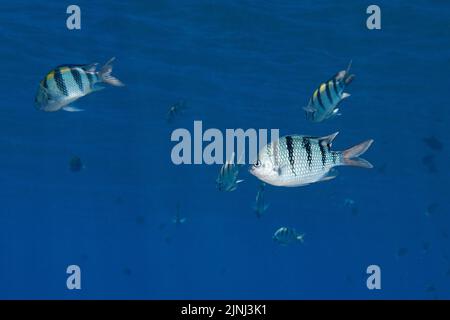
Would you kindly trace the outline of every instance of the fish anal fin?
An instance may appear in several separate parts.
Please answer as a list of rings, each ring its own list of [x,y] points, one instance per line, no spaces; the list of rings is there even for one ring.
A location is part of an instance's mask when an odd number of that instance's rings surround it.
[[[326,181],[331,180],[337,177],[338,173],[338,171],[334,169],[332,169],[319,180],[317,181]]]
[[[313,106],[309,105],[305,107],[303,107],[303,110],[309,113],[313,113],[317,111],[316,110]]]
[[[81,109],[68,105],[62,108],[62,110],[69,112],[80,112],[85,110]]]

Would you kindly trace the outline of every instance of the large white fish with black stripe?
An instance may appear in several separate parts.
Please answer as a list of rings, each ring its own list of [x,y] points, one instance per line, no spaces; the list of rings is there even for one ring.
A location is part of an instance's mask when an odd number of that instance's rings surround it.
[[[350,94],[345,92],[344,91],[354,78],[354,74],[349,73],[351,65],[351,61],[348,68],[339,72],[326,82],[320,84],[311,97],[307,106],[303,108],[306,112],[307,119],[313,122],[320,122],[334,117],[339,115],[339,106],[342,101],[350,96]]]
[[[372,168],[370,162],[358,157],[366,152],[373,142],[373,140],[368,140],[344,151],[331,151],[332,142],[339,132],[337,132],[325,137],[315,137],[299,135],[290,135],[282,137],[280,139],[268,144],[261,149],[258,155],[258,160],[250,169],[250,173],[266,183],[276,186],[294,187],[307,185],[315,182],[329,180],[336,177],[336,172],[333,168],[337,166],[354,166],[366,168]]]
[[[53,112],[62,109],[66,111],[83,111],[68,105],[81,97],[104,88],[99,85],[101,83],[107,83],[114,86],[123,86],[122,82],[111,75],[113,58],[105,64],[100,71],[96,71],[97,63],[86,65],[62,65],[55,68],[48,73],[40,83],[35,99],[35,107],[39,110],[49,112]]]

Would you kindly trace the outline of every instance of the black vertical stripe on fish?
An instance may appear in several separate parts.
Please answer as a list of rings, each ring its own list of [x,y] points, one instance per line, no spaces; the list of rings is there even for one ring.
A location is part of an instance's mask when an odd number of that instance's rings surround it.
[[[56,83],[58,89],[66,96],[68,96],[68,92],[61,73],[59,69],[56,69],[54,73],[54,79]]]
[[[333,100],[331,95],[330,88],[329,89],[330,84],[328,81],[326,84],[326,92],[328,99],[331,105],[332,103],[333,105]]]
[[[294,168],[294,163],[295,163],[294,159],[293,150],[293,140],[291,136],[286,136],[286,145],[288,152],[289,164],[290,162],[292,172],[296,175]]]
[[[48,89],[47,77],[46,76],[42,82],[42,84],[43,88]]]
[[[337,156],[336,152],[332,152],[331,155],[332,153],[332,158],[333,164],[336,164]]]
[[[93,74],[89,72],[86,73],[86,74],[88,78],[88,80],[91,86],[93,85],[93,80],[94,82],[93,75]]]
[[[317,92],[317,97],[319,104],[322,108],[323,109],[325,110],[325,107],[322,100],[320,90],[319,88]]]
[[[70,69],[72,76],[77,84],[81,92],[83,92],[83,85],[80,72],[79,71],[75,69]]]
[[[303,137],[302,142],[302,147],[306,150],[307,154],[307,160],[309,168],[311,168],[312,162],[312,153],[310,140],[306,137]]]
[[[319,148],[320,148],[322,164],[323,168],[325,167],[326,161],[326,153],[324,143],[323,145],[322,141],[319,141]]]
[[[340,96],[338,91],[337,86],[336,78],[333,78],[333,87],[335,92],[338,97]]]

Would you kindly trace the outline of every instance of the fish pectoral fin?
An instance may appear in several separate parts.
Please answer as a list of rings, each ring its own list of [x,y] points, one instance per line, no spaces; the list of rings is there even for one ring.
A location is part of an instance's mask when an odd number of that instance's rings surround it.
[[[68,112],[80,112],[85,110],[81,109],[71,106],[66,106],[61,109]]]
[[[236,184],[240,183],[244,181],[242,178],[241,180],[237,180],[236,183]]]
[[[331,180],[337,177],[338,173],[339,172],[335,169],[332,169],[319,180],[317,181],[326,181]]]
[[[344,92],[342,95],[341,99],[343,99],[347,98],[351,96],[351,94]]]
[[[339,108],[335,108],[327,117],[327,119],[331,119],[337,117],[341,115],[341,113],[339,113]]]

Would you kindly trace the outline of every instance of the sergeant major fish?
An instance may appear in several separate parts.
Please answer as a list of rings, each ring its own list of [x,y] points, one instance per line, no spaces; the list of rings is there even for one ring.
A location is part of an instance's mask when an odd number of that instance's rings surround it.
[[[282,137],[280,139],[268,144],[260,150],[257,162],[250,169],[250,173],[266,183],[277,186],[295,187],[307,185],[315,182],[329,180],[335,178],[337,173],[333,168],[337,166],[354,166],[366,168],[374,167],[367,161],[358,157],[366,152],[373,142],[373,140],[368,140],[344,151],[331,151],[332,142],[339,132],[337,132],[325,137],[314,137],[298,135],[290,135]]]
[[[307,118],[313,122],[319,122],[333,117],[339,114],[339,106],[342,100],[350,96],[350,95],[344,91],[354,78],[354,74],[350,74],[349,72],[351,65],[351,61],[348,68],[339,72],[327,81],[321,84],[314,92],[307,106],[303,108],[305,109]]]
[[[86,65],[61,65],[50,71],[40,83],[35,99],[35,107],[39,110],[50,112],[57,111],[61,109],[72,112],[82,110],[68,105],[81,97],[104,88],[97,84],[103,83],[107,83],[114,86],[123,86],[122,82],[111,75],[112,69],[112,62],[116,59],[113,58],[105,64],[100,71],[96,71],[97,63]]]
[[[258,190],[256,197],[255,203],[253,208],[258,218],[261,218],[269,206],[265,201],[264,192],[265,194],[265,184],[263,183],[261,183]]]
[[[273,236],[273,240],[277,243],[281,245],[286,245],[299,241],[302,243],[304,242],[304,238],[305,234],[298,234],[295,229],[285,227],[281,227],[275,232]]]
[[[237,188],[237,184],[242,182],[244,180],[238,180],[238,176],[240,168],[240,164],[234,164],[234,151],[230,160],[227,160],[220,170],[219,175],[216,181],[217,188],[221,191],[229,192],[233,191]]]

